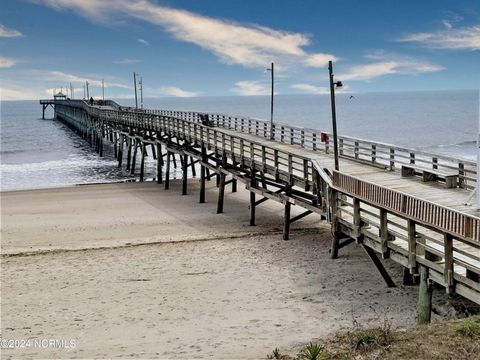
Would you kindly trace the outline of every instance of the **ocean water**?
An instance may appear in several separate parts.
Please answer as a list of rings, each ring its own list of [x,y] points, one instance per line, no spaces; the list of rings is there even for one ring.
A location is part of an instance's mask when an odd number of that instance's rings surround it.
[[[337,94],[337,110],[338,130],[340,134],[434,152],[472,160],[476,160],[476,148],[475,144],[479,121],[479,91],[461,91],[385,93],[350,94]],[[88,144],[60,122],[51,120],[53,112],[47,112],[45,121],[41,119],[41,107],[37,101],[2,101],[1,106],[0,130],[1,134],[0,153],[0,187],[1,191],[54,187],[78,184],[111,182],[135,179],[124,169],[119,169],[113,157],[111,148],[107,148],[104,157],[100,158]],[[248,116],[261,119],[270,119],[270,100],[268,96],[226,96],[221,97],[169,98],[145,98],[144,106],[150,108],[203,111]],[[330,131],[331,127],[330,98],[324,95],[277,95],[275,99],[274,121],[298,126]],[[151,156],[146,159],[146,178],[155,178],[155,163]],[[133,105],[132,99],[116,99],[121,105]],[[181,177],[180,171],[173,171],[173,177]]]

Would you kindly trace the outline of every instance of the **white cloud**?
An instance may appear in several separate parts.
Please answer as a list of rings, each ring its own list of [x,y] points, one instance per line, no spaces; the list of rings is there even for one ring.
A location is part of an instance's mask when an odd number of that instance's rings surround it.
[[[234,88],[230,89],[236,94],[244,96],[259,95],[266,95],[271,93],[270,87],[269,89],[264,82],[244,80],[236,82]]]
[[[7,100],[28,100],[39,99],[39,93],[29,90],[21,89],[2,83],[2,86],[0,86],[0,100],[4,101]]]
[[[5,25],[0,24],[0,38],[3,37],[7,38],[14,37],[20,37],[24,35],[20,32],[14,29],[9,29],[4,26]]]
[[[380,51],[367,55],[366,58],[377,61],[373,63],[352,66],[344,72],[335,77],[342,81],[361,80],[370,80],[382,76],[393,74],[415,74],[436,72],[444,70],[443,66],[426,61],[396,54],[391,54],[381,51]]]
[[[139,42],[146,46],[150,46],[150,44],[147,40],[139,38],[138,40],[137,38],[138,42]]]
[[[18,61],[17,59],[9,58],[1,56],[0,57],[0,68],[8,68],[12,67],[18,63]]]
[[[229,64],[237,64],[249,67],[264,67],[272,61],[279,63],[279,70],[287,65],[300,63],[305,66],[320,67],[326,63],[326,57],[334,57],[333,55],[323,54],[310,54],[304,48],[312,43],[306,34],[278,30],[257,25],[244,25],[231,21],[213,18],[186,11],[163,6],[148,0],[113,0],[108,2],[97,0],[40,0],[46,4],[58,9],[66,8],[74,10],[91,19],[102,21],[107,17],[125,17],[130,16],[159,26],[179,40],[195,44],[217,56],[223,62]]]
[[[67,83],[71,82],[73,83],[77,82],[84,83],[87,81],[94,86],[102,86],[102,80],[93,78],[88,76],[82,76],[71,74],[66,73],[58,71],[49,71],[47,74],[49,80],[59,80]],[[111,87],[120,88],[130,89],[132,87],[121,83],[109,81],[110,80],[105,80],[105,88]]]
[[[335,56],[330,54],[329,54],[318,53],[307,56],[304,61],[307,66],[314,67],[323,67],[327,66],[329,61],[334,61],[338,60]]]
[[[429,48],[459,50],[472,50],[470,51],[480,50],[480,25],[478,25],[467,27],[453,28],[452,24],[448,21],[443,21],[445,29],[432,32],[423,32],[410,34],[406,35],[398,40],[402,42],[414,42],[419,43]]]
[[[135,59],[126,58],[122,59],[113,61],[113,63],[123,65],[127,65],[141,62],[141,60]]]
[[[165,95],[177,97],[194,97],[199,95],[199,93],[195,92],[187,91],[180,88],[171,86],[172,87],[162,87],[157,90],[163,95]]]
[[[297,83],[299,84],[294,84],[290,87],[297,90],[301,90],[303,92],[313,94],[329,94],[329,89],[325,87],[318,87],[310,84],[304,83]]]

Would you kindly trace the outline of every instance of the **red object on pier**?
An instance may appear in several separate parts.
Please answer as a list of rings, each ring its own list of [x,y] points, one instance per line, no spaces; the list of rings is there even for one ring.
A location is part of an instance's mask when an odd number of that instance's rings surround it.
[[[323,132],[321,132],[320,137],[321,142],[327,142],[329,141],[329,137],[327,133]]]

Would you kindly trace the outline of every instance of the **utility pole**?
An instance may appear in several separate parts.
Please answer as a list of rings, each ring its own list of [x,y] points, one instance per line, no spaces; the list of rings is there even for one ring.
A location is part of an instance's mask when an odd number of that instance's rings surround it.
[[[329,61],[329,73],[330,87],[331,99],[332,121],[333,138],[334,144],[334,150],[335,170],[338,171],[339,169],[338,141],[337,128],[336,116],[335,99],[335,86],[338,88],[342,87],[343,85],[341,81],[334,82],[334,78],[332,61]]]
[[[270,126],[270,139],[273,140],[274,138],[274,127],[273,122],[274,104],[274,62],[271,63],[271,67],[266,70],[271,72],[271,97]]]
[[[137,92],[137,85],[136,76],[137,76],[136,72],[133,73],[134,77],[134,83],[135,99],[135,108],[138,109],[138,105]]]
[[[140,77],[139,83],[140,87],[140,99],[141,109],[143,109],[143,77]]]
[[[105,98],[105,93],[104,89],[105,89],[104,83],[104,79],[102,79],[102,98],[104,102]]]

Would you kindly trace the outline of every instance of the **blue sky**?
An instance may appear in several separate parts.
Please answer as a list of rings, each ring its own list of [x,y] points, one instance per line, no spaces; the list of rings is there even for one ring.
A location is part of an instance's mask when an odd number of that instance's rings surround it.
[[[83,96],[83,82],[88,79],[92,95],[101,96],[101,78],[105,79],[107,97],[133,97],[133,71],[139,72],[143,78],[145,96],[261,95],[269,93],[270,75],[264,70],[275,61],[276,89],[277,94],[326,93],[328,86],[327,61],[334,60],[335,78],[344,82],[347,92],[479,89],[480,80],[480,0],[340,0],[334,1],[312,0],[295,1],[271,0],[177,0],[2,0],[0,7],[0,66],[2,99],[34,99],[48,97],[53,89],[73,85],[76,97]]]

